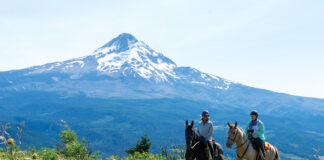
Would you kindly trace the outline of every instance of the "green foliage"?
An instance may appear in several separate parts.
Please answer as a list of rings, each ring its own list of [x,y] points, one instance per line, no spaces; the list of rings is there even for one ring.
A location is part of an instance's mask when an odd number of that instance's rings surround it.
[[[59,133],[60,140],[61,140],[63,144],[68,144],[78,141],[77,139],[77,135],[76,135],[75,131],[65,130],[66,131],[61,131],[63,132]]]
[[[71,131],[65,121],[61,121],[65,124],[66,129],[59,134],[61,145],[56,147],[55,149],[43,148],[37,151],[34,149],[31,150],[30,147],[24,151],[20,151],[19,145],[16,145],[15,141],[8,132],[5,131],[10,128],[8,124],[4,125],[1,124],[2,129],[3,132],[1,136],[2,143],[5,147],[0,149],[0,159],[12,160],[27,159],[53,160],[97,160],[102,159],[98,151],[93,156],[85,144],[86,141],[83,137],[80,142],[75,131]],[[21,128],[18,128],[18,134],[17,139],[20,140],[20,135],[22,131]]]
[[[149,138],[148,138],[147,134],[146,134],[142,136],[140,141],[137,141],[137,142],[136,146],[131,148],[127,150],[126,151],[127,154],[131,154],[132,155],[137,152],[141,153],[148,152],[149,152],[150,146],[151,148],[151,143]]]
[[[161,148],[162,154],[163,158],[164,157],[168,160],[172,160],[185,159],[185,146],[183,145],[172,144],[171,148],[166,146]]]
[[[59,157],[59,153],[58,155],[55,149],[42,148],[44,149],[41,149],[38,153],[39,157],[43,159],[50,160],[55,160],[59,159],[60,155]]]
[[[74,157],[80,159],[84,159],[88,156],[88,152],[86,147],[85,146],[85,139],[83,139],[80,141],[79,141],[75,132],[74,131],[66,130],[59,134],[60,140],[62,141],[63,145],[63,150],[60,152],[66,157]]]
[[[143,153],[137,152],[133,152],[135,153],[131,154],[127,157],[122,158],[122,159],[117,156],[112,156],[106,159],[107,160],[167,160],[166,158],[161,155],[157,154],[153,154],[148,152],[141,152]]]
[[[91,155],[91,151],[85,146],[86,141],[83,137],[80,142],[75,131],[71,131],[69,127],[66,122],[62,120],[63,123],[65,124],[66,130],[65,130],[60,133],[59,132],[60,141],[62,142],[61,147],[62,145],[62,149],[58,146],[57,145],[56,150],[51,150],[46,155],[51,157],[55,157],[54,153],[53,155],[52,152],[53,152],[64,157],[68,159],[88,160],[97,159],[101,158],[100,157],[99,153],[97,151],[96,155]]]

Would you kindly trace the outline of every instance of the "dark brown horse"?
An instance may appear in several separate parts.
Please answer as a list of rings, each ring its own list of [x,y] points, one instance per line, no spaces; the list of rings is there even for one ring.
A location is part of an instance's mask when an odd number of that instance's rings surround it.
[[[194,122],[192,121],[190,125],[187,120],[186,123],[186,127],[185,131],[186,145],[187,147],[185,155],[186,159],[187,160],[212,160],[212,156],[209,149],[208,145],[203,143],[199,138],[196,133],[194,127]],[[223,155],[223,150],[220,144],[219,144],[214,141],[213,140],[213,145],[215,156],[214,155],[214,160],[223,160],[224,156]]]

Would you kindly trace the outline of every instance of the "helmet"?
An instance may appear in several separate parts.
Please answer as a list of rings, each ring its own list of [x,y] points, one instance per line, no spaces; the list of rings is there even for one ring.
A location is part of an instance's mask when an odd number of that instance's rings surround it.
[[[202,113],[202,115],[209,115],[209,112],[206,110],[205,109]]]
[[[254,116],[258,117],[258,112],[255,110],[254,110],[250,112],[250,115],[256,115]]]

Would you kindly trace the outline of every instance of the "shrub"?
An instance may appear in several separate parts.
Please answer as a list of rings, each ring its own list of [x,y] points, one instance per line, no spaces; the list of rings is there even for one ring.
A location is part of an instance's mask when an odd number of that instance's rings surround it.
[[[56,152],[69,159],[87,160],[98,159],[101,157],[97,151],[95,155],[91,155],[90,149],[85,146],[85,142],[87,141],[83,138],[79,142],[76,132],[72,130],[72,132],[66,122],[62,120],[63,123],[65,124],[66,130],[65,130],[60,133],[59,134],[60,140],[62,143],[62,149],[58,146],[57,145]]]

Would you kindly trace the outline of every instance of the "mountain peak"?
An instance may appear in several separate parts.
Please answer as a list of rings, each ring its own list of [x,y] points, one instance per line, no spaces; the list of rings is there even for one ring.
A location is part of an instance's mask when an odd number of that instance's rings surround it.
[[[134,36],[128,33],[123,33],[121,34],[104,45],[99,49],[110,47],[108,48],[113,47],[116,52],[122,52],[128,50],[130,45],[137,43],[138,41]]]

